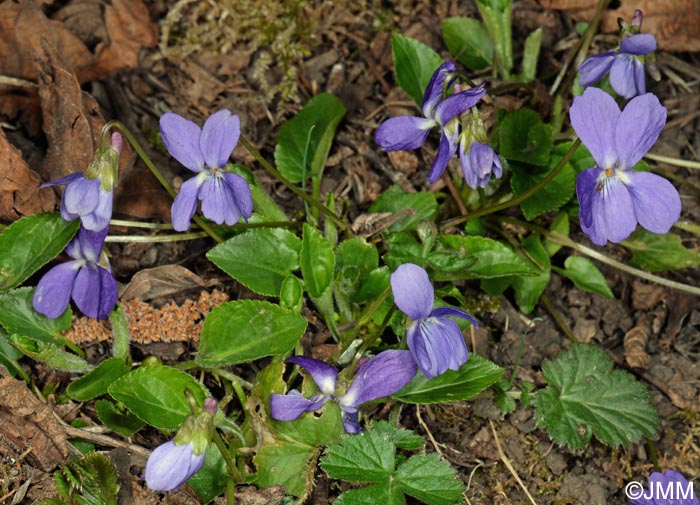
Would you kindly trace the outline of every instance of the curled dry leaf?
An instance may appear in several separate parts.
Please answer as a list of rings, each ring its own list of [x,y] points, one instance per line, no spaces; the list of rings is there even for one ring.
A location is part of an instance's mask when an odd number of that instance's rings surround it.
[[[644,13],[643,31],[652,33],[656,36],[659,48],[671,51],[700,51],[700,37],[698,37],[698,25],[700,25],[700,4],[695,0],[638,0],[634,2],[620,2],[620,7],[616,9],[608,9],[605,13],[602,20],[602,32],[614,32],[618,30],[617,18],[621,18],[630,21],[635,10],[640,9]],[[574,20],[590,21],[593,17],[598,0],[539,0],[540,5],[546,8],[565,10]]]
[[[648,316],[643,314],[638,318],[634,327],[625,334],[623,342],[625,358],[628,365],[633,368],[640,368],[645,369],[649,367],[650,358],[645,349],[648,341],[651,330],[651,325]]]
[[[64,463],[70,453],[66,435],[60,424],[47,404],[43,403],[34,396],[23,381],[15,379],[9,375],[6,368],[0,365],[0,454],[17,456],[26,452],[28,460],[35,466],[45,471],[50,471],[58,465]]]
[[[141,270],[135,274],[130,282],[124,290],[121,296],[121,300],[138,299],[136,300],[146,301],[161,297],[173,295],[183,291],[199,287],[200,288],[205,287],[205,281],[199,276],[182,266],[178,265],[165,265],[157,267]]]
[[[38,192],[38,187],[41,183],[41,179],[37,173],[30,169],[29,165],[22,159],[21,152],[9,142],[2,130],[0,130],[0,159],[4,160],[5,164],[4,170],[0,171],[0,220],[13,221],[23,216],[53,210],[55,206],[55,198],[53,193],[46,191]]]

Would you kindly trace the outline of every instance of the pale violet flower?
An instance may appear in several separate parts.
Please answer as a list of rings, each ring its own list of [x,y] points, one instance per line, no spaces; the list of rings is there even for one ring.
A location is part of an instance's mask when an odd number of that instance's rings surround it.
[[[605,245],[607,241],[620,242],[631,234],[638,223],[651,232],[660,234],[667,233],[680,216],[681,204],[679,193],[671,183],[662,177],[649,172],[631,171],[658,139],[666,120],[666,110],[655,95],[648,93],[631,100],[622,112],[611,95],[597,88],[587,88],[582,96],[576,97],[570,110],[570,117],[573,128],[596,162],[596,166],[580,173],[577,179],[576,188],[580,207],[579,216],[582,229],[596,245]]]
[[[215,113],[208,118],[202,128],[190,121],[174,113],[164,113],[160,119],[160,130],[163,141],[170,154],[183,165],[197,175],[183,183],[171,209],[173,228],[177,231],[185,231],[189,229],[191,219],[196,209],[197,200],[201,200],[201,209],[205,217],[218,224],[234,225],[242,218],[247,219],[252,215],[252,194],[247,182],[241,176],[223,170],[240,136],[240,122],[238,116],[225,109]]]
[[[638,496],[630,497],[630,505],[700,505],[700,502],[697,497],[692,483],[687,480],[681,473],[674,470],[668,470],[664,473],[654,472],[650,475],[648,485],[646,489],[636,488],[629,488]],[[628,497],[631,493],[628,489]]]
[[[460,309],[452,307],[434,307],[434,290],[426,271],[418,265],[407,263],[399,266],[391,276],[390,281],[395,303],[401,311],[414,321],[408,329],[407,340],[409,350],[424,375],[428,378],[433,378],[442,374],[449,369],[458,370],[468,359],[468,351],[461,331],[457,324],[448,317],[464,318],[476,327],[477,323],[472,316]]]
[[[199,454],[194,453],[192,441],[178,446],[173,439],[158,446],[149,456],[144,473],[144,478],[149,489],[160,491],[176,491],[193,475],[201,469],[204,463],[206,455],[206,449]]]

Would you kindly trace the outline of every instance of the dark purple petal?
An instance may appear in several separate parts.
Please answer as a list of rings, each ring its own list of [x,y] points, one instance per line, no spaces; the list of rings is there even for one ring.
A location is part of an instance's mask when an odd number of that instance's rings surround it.
[[[444,129],[441,134],[441,138],[437,153],[430,170],[427,179],[428,183],[434,183],[442,176],[450,160],[456,152],[458,145],[458,131],[451,135]]]
[[[642,34],[636,34],[624,39],[621,43],[620,48],[621,52],[637,55],[643,55],[655,51],[657,48],[657,43],[654,35],[650,33],[644,33]]]
[[[225,166],[239,139],[240,135],[240,121],[238,115],[234,115],[228,110],[224,109],[215,113],[208,118],[203,127],[199,142],[199,146],[207,166],[211,168],[221,168]]]
[[[71,256],[77,259],[83,259],[92,263],[97,263],[99,259],[108,230],[107,228],[96,231],[89,230],[84,228],[80,228],[75,238],[76,244],[80,250],[73,249],[72,242],[66,250]]]
[[[243,177],[227,172],[224,174],[225,180],[231,191],[235,202],[242,215],[246,220],[251,216],[253,208],[252,192],[248,183]]]
[[[662,234],[667,233],[675,222],[680,218],[681,202],[678,191],[668,180],[655,174],[646,172],[628,172],[627,176],[630,181],[627,186],[631,194],[637,219],[644,228],[654,233]]]
[[[621,54],[616,57],[611,69],[609,81],[611,86],[618,95],[628,99],[636,96],[637,92],[635,65],[642,65],[633,56]]]
[[[82,216],[88,214],[94,211],[98,204],[100,188],[100,182],[99,178],[89,179],[82,177],[68,184],[64,192],[62,199],[62,205],[69,214]]]
[[[187,168],[195,172],[201,171],[205,163],[204,157],[200,149],[200,140],[201,130],[199,126],[192,122],[174,113],[169,112],[162,115],[160,119],[160,129],[162,140],[168,151],[175,159]]]
[[[455,63],[451,61],[447,61],[442,64],[433,74],[425,90],[423,99],[422,108],[423,115],[427,118],[432,118],[435,108],[442,98],[443,94],[445,81],[450,74],[458,71]],[[450,81],[455,80],[452,77]]]
[[[457,370],[468,360],[468,352],[461,331],[455,322],[446,318],[427,318],[415,323],[409,330],[407,340],[409,350],[424,375],[428,378],[433,378],[440,375],[449,369]]]
[[[99,231],[107,228],[112,215],[113,199],[113,191],[106,191],[100,187],[98,194],[98,203],[94,210],[90,213],[81,216],[81,224],[85,229],[93,231]]]
[[[651,148],[658,138],[665,124],[667,115],[666,110],[660,103],[657,97],[651,93],[647,93],[630,101],[622,112],[618,119],[615,134],[615,140],[619,162],[619,167],[624,170],[632,168]]]
[[[579,203],[579,218],[582,229],[589,229],[593,226],[592,203],[593,196],[596,194],[597,180],[600,175],[603,171],[597,168],[590,168],[580,173],[576,182],[576,190]]]
[[[385,151],[408,150],[415,149],[423,145],[429,133],[431,128],[437,124],[435,120],[421,118],[410,116],[397,116],[386,120],[379,126],[375,134],[375,142]]]
[[[460,152],[460,160],[463,174],[468,185],[473,189],[485,187],[493,174],[500,178],[502,172],[502,168],[498,157],[490,145],[473,141],[467,153]]]
[[[615,146],[615,126],[620,115],[620,110],[615,101],[609,94],[597,88],[586,88],[583,94],[575,98],[570,109],[570,117],[572,125],[576,133],[601,168],[613,167],[617,159],[617,152]]]
[[[637,222],[633,206],[632,197],[626,184],[615,173],[611,176],[603,176],[599,178],[590,200],[591,210],[591,226],[587,227],[582,220],[581,228],[590,237],[592,242],[598,245],[605,245],[607,241],[620,242],[629,236],[635,229]]]
[[[287,359],[287,362],[295,364],[301,367],[310,374],[320,390],[323,394],[330,395],[334,394],[336,381],[338,372],[334,367],[328,364],[323,361],[312,358],[300,356],[295,356]]]
[[[413,320],[415,320],[429,316],[433,308],[434,300],[434,291],[426,271],[418,265],[407,263],[401,265],[391,274],[390,282],[395,303],[399,309]]]
[[[306,412],[314,411],[322,407],[331,397],[323,397],[308,399],[304,398],[298,390],[290,390],[286,395],[272,394],[270,398],[270,413],[272,418],[281,421],[292,421],[296,419]]]
[[[442,306],[434,309],[430,315],[430,317],[456,317],[460,318],[465,319],[472,325],[476,328],[478,327],[478,323],[476,319],[465,311],[461,309],[453,307],[447,306]]]
[[[41,189],[47,187],[65,184],[68,184],[74,181],[84,177],[81,172],[78,172],[44,183],[38,187]]]
[[[81,312],[87,316],[93,318],[98,318],[100,306],[100,296],[101,292],[99,267],[93,264],[85,264],[78,272],[74,280],[72,293],[72,297],[76,305]]]
[[[578,68],[579,76],[579,84],[583,87],[591,86],[600,80],[603,76],[609,72],[614,60],[615,60],[616,53],[612,52],[607,52],[596,55],[589,56]]]
[[[68,306],[70,301],[70,295],[74,280],[81,265],[81,261],[68,261],[68,262],[55,266],[44,275],[40,280],[36,288],[33,298],[33,306],[36,311],[50,318],[56,318],[63,314]]]
[[[106,319],[116,304],[118,296],[118,287],[115,279],[111,271],[98,266],[98,270],[100,278],[100,293],[96,319]]]
[[[183,183],[171,207],[172,224],[175,231],[187,231],[190,226],[190,222],[196,208],[198,192],[203,179],[199,177],[193,177]]]
[[[638,61],[634,63],[633,69],[633,73],[636,91],[636,95],[642,95],[646,93],[645,71],[645,67],[642,63]]]
[[[486,92],[485,88],[482,84],[481,86],[457,93],[453,94],[442,101],[438,104],[435,110],[435,118],[440,124],[444,126],[453,118],[464,113],[477,103],[483,96]]]
[[[361,433],[362,429],[359,423],[359,413],[357,409],[347,408],[342,408],[342,413],[344,429],[346,433],[355,434]]]
[[[150,455],[145,468],[144,477],[149,489],[160,491],[172,491],[176,490],[201,468],[205,460],[206,450],[199,455],[194,454],[191,443],[183,445],[175,445],[174,441],[170,440],[156,448]]]
[[[241,213],[235,201],[233,192],[223,177],[218,175],[209,177],[202,183],[199,192],[199,199],[203,202],[201,207],[203,215],[218,224],[226,223],[228,225],[232,225],[240,221]]]
[[[342,408],[346,409],[358,406],[371,401],[388,396],[398,391],[412,379],[416,372],[416,364],[408,351],[402,350],[387,350],[379,354],[367,362],[358,372],[346,394],[337,400]]]

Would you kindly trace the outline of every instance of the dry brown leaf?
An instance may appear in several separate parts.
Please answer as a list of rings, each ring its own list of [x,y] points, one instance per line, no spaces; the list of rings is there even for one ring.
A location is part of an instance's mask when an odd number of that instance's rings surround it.
[[[122,176],[116,190],[115,201],[115,213],[122,214],[135,218],[144,219],[154,218],[168,223],[171,218],[170,210],[173,200],[151,173],[144,169],[138,167]]]
[[[672,51],[700,51],[700,32],[698,28],[700,24],[700,3],[695,0],[638,0],[634,2],[621,2],[619,8],[607,10],[602,19],[602,32],[614,32],[618,30],[617,18],[621,18],[630,21],[636,9],[640,9],[644,15],[642,28],[644,32],[653,33],[656,37],[660,49]],[[543,7],[566,11],[570,16],[576,20],[590,21],[593,17],[598,0],[538,0]]]
[[[628,365],[633,368],[640,368],[645,369],[649,367],[650,358],[645,349],[648,341],[651,330],[651,325],[649,319],[646,315],[641,315],[637,320],[636,325],[629,331],[625,334],[623,342],[625,359]]]
[[[53,210],[55,206],[55,198],[52,192],[46,191],[38,192],[38,187],[41,183],[41,179],[37,173],[30,169],[29,165],[24,161],[19,150],[10,143],[1,129],[0,132],[0,159],[4,160],[5,167],[0,173],[0,219],[9,221],[13,221],[22,216]]]
[[[10,376],[6,368],[0,365],[0,454],[18,456],[29,450],[28,458],[33,465],[45,471],[50,471],[58,465],[63,463],[70,453],[65,433],[60,424],[47,404],[43,403],[34,396],[23,381],[15,379]]]
[[[204,287],[206,283],[203,279],[186,268],[179,265],[165,265],[157,267],[141,270],[135,274],[130,282],[126,287],[121,296],[121,300],[138,299],[136,300],[146,301],[161,297],[172,295],[190,289]]]

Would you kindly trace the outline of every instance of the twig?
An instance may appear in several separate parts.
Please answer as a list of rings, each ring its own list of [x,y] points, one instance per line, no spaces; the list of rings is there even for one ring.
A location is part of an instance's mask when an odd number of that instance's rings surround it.
[[[60,420],[67,435],[71,437],[80,438],[102,445],[113,447],[118,447],[123,448],[147,458],[150,454],[150,451],[140,446],[119,440],[106,435],[71,426]]]
[[[495,429],[493,421],[489,420],[489,421],[497,448],[501,460],[516,480],[530,501],[533,505],[537,505],[536,501],[533,498],[508,459],[502,449],[499,438]]]
[[[426,424],[423,420],[420,411],[420,406],[418,403],[416,406],[416,413],[417,419],[421,428],[425,431],[433,446],[437,453],[443,458],[445,457],[442,451],[437,442],[434,438],[430,430]]]

